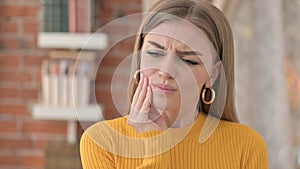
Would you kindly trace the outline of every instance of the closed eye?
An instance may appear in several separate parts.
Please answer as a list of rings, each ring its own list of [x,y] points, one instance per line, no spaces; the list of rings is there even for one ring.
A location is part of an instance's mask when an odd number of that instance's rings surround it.
[[[186,59],[182,59],[184,58],[180,59],[187,64],[190,65],[198,65],[201,64],[197,62],[192,60]]]
[[[158,57],[166,55],[165,54],[161,52],[154,50],[147,50],[146,53],[151,56]]]

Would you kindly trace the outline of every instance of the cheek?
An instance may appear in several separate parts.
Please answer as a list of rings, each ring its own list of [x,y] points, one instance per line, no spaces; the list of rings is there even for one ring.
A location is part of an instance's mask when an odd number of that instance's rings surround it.
[[[198,89],[200,92],[202,88],[205,83],[205,80],[203,79],[197,79],[197,83]]]
[[[146,56],[144,55],[146,54],[142,54],[141,58],[141,62],[140,69],[143,74],[147,77],[148,77],[150,81],[157,70],[155,62],[150,58]]]
[[[150,79],[148,80],[151,80],[153,75],[155,74],[156,70],[152,68],[145,68],[147,69],[142,69],[141,71],[143,74],[144,75]]]
[[[147,55],[146,50],[143,49],[139,52],[142,52],[140,53],[141,57],[141,69],[145,69],[153,67],[154,64],[152,63],[154,62],[152,58]]]
[[[203,70],[199,70],[197,71],[193,71],[193,74],[195,78],[197,85],[199,88],[200,91],[202,87],[206,82],[208,78],[208,76],[207,71]]]

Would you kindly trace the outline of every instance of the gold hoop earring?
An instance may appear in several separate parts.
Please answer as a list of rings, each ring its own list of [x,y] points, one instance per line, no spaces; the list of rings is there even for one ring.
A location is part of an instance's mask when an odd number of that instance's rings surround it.
[[[214,102],[215,98],[215,90],[212,88],[204,88],[203,92],[202,93],[202,97],[201,97],[203,102],[206,104],[212,104]],[[211,91],[211,95],[212,95],[210,100],[208,101],[205,100],[205,97],[206,89],[210,89]]]
[[[133,79],[134,77],[134,83],[137,84],[139,83],[138,76],[137,78],[138,74],[139,76],[140,70],[137,70],[134,74]]]

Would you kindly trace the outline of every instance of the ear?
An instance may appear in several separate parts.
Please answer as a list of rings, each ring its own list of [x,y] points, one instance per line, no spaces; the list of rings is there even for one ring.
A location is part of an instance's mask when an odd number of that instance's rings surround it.
[[[221,68],[222,64],[221,60],[220,62],[219,60],[214,66],[212,70],[211,77],[210,75],[209,79],[205,84],[205,85],[207,88],[212,87],[215,82],[217,79],[220,73]]]

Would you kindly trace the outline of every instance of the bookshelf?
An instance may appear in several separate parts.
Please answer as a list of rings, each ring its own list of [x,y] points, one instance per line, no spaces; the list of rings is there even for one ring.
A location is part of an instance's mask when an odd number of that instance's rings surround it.
[[[94,79],[91,75],[96,70],[94,63],[96,56],[95,52],[86,50],[81,52],[73,51],[51,50],[48,55],[50,60],[46,60],[42,62],[41,71],[41,91],[40,89],[41,97],[39,103],[33,104],[32,107],[32,118],[37,120],[58,121],[67,121],[67,142],[71,144],[76,143],[77,137],[77,125],[78,121],[83,122],[95,122],[103,120],[102,112],[103,110],[102,106],[91,102],[91,94],[92,90],[91,83]],[[80,105],[75,107],[74,108],[73,104]],[[77,59],[79,55],[81,56],[80,60]],[[75,64],[77,60],[77,69]]]
[[[50,74],[50,68],[47,68],[45,72],[42,73],[42,95],[46,92],[48,97],[54,93],[64,93],[64,97],[57,97],[58,95],[54,98],[72,98],[62,91],[70,91],[64,90],[72,87],[60,84],[70,84],[68,80],[68,75],[73,73],[68,73],[76,70],[71,69],[80,54],[80,60],[86,62],[93,63],[89,68],[93,69],[94,60],[96,51],[105,50],[107,47],[108,38],[106,34],[97,32],[93,33],[95,10],[94,0],[40,0],[41,4],[40,13],[41,20],[40,31],[37,37],[37,46],[40,48],[44,48],[49,49],[49,62],[54,61],[58,63],[55,67],[56,74]],[[70,106],[70,104],[63,104],[56,101],[58,103],[50,102],[45,102],[44,96],[42,102],[31,105],[32,118],[36,120],[59,121],[67,121],[67,139],[68,143],[72,144],[76,143],[77,135],[77,122],[95,122],[103,120],[102,112],[103,110],[102,105],[95,104],[90,102],[82,104],[84,106]],[[86,87],[93,80],[91,76],[89,80],[85,80]],[[77,81],[84,81],[89,75],[83,74],[87,76]],[[80,91],[87,91],[81,85]],[[67,67],[61,65],[66,65],[70,66],[69,69],[61,69]],[[83,98],[81,94],[76,98]],[[84,76],[78,74],[78,78]],[[63,73],[56,71],[63,70]],[[46,91],[44,86],[48,86]],[[53,89],[62,89],[60,90],[51,90]],[[42,64],[42,72],[43,70],[43,62]]]

